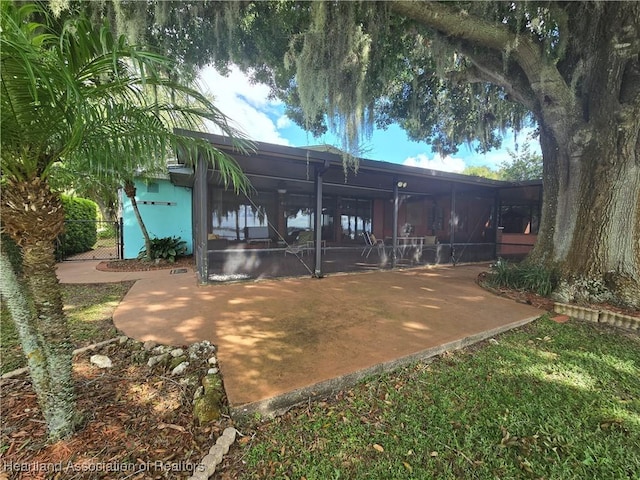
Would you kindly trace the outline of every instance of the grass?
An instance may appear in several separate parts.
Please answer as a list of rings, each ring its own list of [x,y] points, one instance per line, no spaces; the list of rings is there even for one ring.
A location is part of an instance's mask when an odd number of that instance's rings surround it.
[[[442,356],[430,363],[419,363],[390,374],[374,377],[326,401],[311,403],[274,420],[255,423],[240,430],[247,435],[234,446],[226,468],[239,468],[230,478],[253,479],[275,478],[336,479],[535,479],[640,479],[640,338],[605,326],[574,322],[559,325],[545,318],[472,348]],[[66,310],[74,343],[79,346],[115,336],[110,316],[132,284],[84,285],[62,285]],[[22,356],[10,317],[2,308],[1,372],[22,366]]]
[[[640,340],[612,329],[581,323],[556,324],[545,317],[528,326],[501,336],[494,342],[443,356],[428,364],[420,363],[391,374],[370,379],[328,401],[293,410],[281,418],[252,425],[236,454],[244,463],[238,478],[373,479],[504,479],[510,478],[585,479],[640,479]]]
[[[111,338],[118,335],[112,323],[113,312],[123,297],[132,286],[133,282],[103,284],[61,284],[64,306],[68,321],[72,341],[75,346],[79,347]],[[5,306],[3,304],[0,317],[0,331],[1,335],[0,350],[0,372],[5,373],[26,365],[15,327]]]

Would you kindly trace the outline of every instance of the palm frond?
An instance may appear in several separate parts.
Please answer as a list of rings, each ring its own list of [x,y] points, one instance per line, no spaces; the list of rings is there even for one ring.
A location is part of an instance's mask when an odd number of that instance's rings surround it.
[[[48,176],[57,162],[68,164],[68,171],[89,171],[92,175],[131,178],[137,168],[153,170],[162,168],[172,149],[178,148],[204,158],[218,171],[224,182],[239,190],[246,190],[249,185],[237,162],[204,140],[181,134],[178,129],[202,130],[205,121],[209,121],[244,148],[250,145],[246,138],[210,100],[193,86],[171,81],[164,72],[170,71],[171,61],[163,56],[128,44],[124,37],[114,38],[107,23],[95,28],[85,17],[69,20],[58,33],[48,25],[29,21],[29,14],[41,13],[38,7],[20,8],[2,5],[1,79],[2,137],[1,167],[3,172],[20,179]]]

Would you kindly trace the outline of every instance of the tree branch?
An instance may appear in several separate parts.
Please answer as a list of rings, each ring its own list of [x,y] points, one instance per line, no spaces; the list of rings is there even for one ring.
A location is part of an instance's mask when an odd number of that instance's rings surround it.
[[[428,1],[408,1],[403,0],[392,2],[390,6],[395,13],[423,24],[436,30],[450,37],[467,41],[500,51],[504,51],[511,45],[515,44],[516,37],[506,26],[487,21],[474,16],[465,11],[456,9],[448,4]]]
[[[534,93],[531,89],[524,73],[517,65],[512,65],[507,71],[504,63],[500,57],[490,50],[484,49],[480,50],[471,48],[463,42],[454,42],[450,40],[446,40],[452,47],[459,51],[471,61],[473,68],[466,75],[461,72],[452,72],[449,76],[452,80],[467,81],[481,81],[494,84],[502,87],[512,100],[521,104],[535,114],[539,114],[539,107]]]
[[[561,125],[569,118],[580,118],[580,112],[570,88],[552,61],[547,61],[537,41],[525,33],[517,35],[506,25],[482,19],[464,10],[459,10],[451,4],[427,1],[401,1],[392,2],[390,6],[393,12],[440,32],[452,41],[462,41],[501,53],[509,52],[509,61],[515,62],[525,74],[531,90],[537,98],[541,115],[552,125]],[[516,80],[505,74],[504,67],[489,66],[485,64],[484,74],[488,76],[509,78],[511,84]],[[471,58],[477,58],[471,53]]]

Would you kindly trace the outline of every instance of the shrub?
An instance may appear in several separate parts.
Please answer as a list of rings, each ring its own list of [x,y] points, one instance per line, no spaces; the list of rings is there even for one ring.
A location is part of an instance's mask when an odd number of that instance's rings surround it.
[[[100,228],[97,233],[98,239],[115,239],[117,235],[117,231],[114,223],[108,222],[103,221]]]
[[[58,258],[88,251],[92,249],[97,240],[97,204],[90,200],[82,198],[71,197],[62,194],[61,198],[65,213],[65,232],[58,241],[58,250],[57,254]]]
[[[549,296],[553,291],[557,285],[558,279],[557,273],[552,269],[548,269],[541,266],[527,263],[515,264],[511,264],[500,258],[496,263],[492,265],[488,280],[489,284],[495,286],[527,291],[543,296]]]
[[[185,255],[187,250],[186,246],[186,242],[177,237],[166,237],[162,238],[151,238],[151,245],[150,258],[147,260],[164,260],[173,263],[177,257]],[[138,256],[139,259],[147,258],[147,253],[145,248],[143,247]]]

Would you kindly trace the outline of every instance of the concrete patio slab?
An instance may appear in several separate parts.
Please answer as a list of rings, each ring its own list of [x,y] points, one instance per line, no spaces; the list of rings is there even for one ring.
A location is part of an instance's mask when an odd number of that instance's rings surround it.
[[[235,414],[249,414],[256,411],[266,414],[289,407],[294,403],[346,386],[363,376],[469,344],[530,321],[544,313],[532,307],[490,294],[476,284],[477,275],[487,269],[487,264],[431,267],[352,274],[338,274],[319,279],[305,277],[203,286],[197,286],[194,273],[171,274],[167,271],[156,272],[137,281],[116,310],[114,320],[117,327],[127,335],[142,341],[151,340],[170,345],[185,345],[207,339],[218,346],[218,356],[229,402]]]

